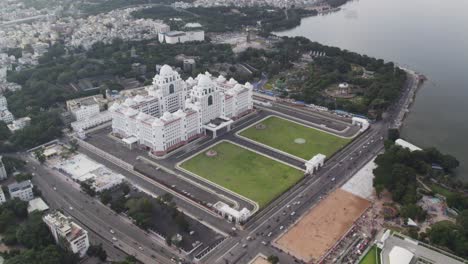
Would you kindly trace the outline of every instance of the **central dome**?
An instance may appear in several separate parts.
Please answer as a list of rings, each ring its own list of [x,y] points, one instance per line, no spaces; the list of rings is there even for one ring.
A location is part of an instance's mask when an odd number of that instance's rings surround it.
[[[211,86],[212,82],[210,78],[209,77],[205,75],[201,75],[199,78],[198,82],[198,86],[201,87],[207,87]]]
[[[173,72],[172,68],[168,65],[163,65],[160,70],[160,73],[158,73],[162,76],[164,76],[171,75]]]

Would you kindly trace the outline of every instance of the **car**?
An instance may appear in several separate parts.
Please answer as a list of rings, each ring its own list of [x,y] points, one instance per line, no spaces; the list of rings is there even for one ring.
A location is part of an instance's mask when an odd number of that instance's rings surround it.
[[[145,250],[141,247],[141,246],[137,248],[141,251]]]
[[[283,230],[284,226],[280,226],[280,228],[278,229]]]
[[[270,237],[271,237],[272,233],[273,232],[269,232],[267,236]]]
[[[331,180],[332,182],[336,180],[336,178],[334,176]]]
[[[110,229],[110,233],[113,234],[115,234],[115,231],[112,229]]]
[[[260,242],[264,245],[267,245],[267,242],[264,241]]]
[[[290,216],[294,216],[295,215],[295,211],[293,211],[290,215]]]
[[[54,186],[53,189],[55,191],[58,189]]]
[[[70,205],[69,210],[73,210],[73,207],[71,206]]]
[[[243,244],[242,247],[242,248],[246,248],[247,246],[247,244]]]
[[[113,242],[114,241],[117,241],[117,238],[116,237],[112,237]]]

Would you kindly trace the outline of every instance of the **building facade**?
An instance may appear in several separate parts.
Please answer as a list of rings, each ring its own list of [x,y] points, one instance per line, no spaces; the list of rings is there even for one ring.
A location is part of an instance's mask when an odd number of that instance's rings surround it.
[[[196,30],[194,31],[175,31],[163,32],[158,34],[158,40],[162,43],[172,44],[188,42],[195,41],[204,41],[205,37],[204,32],[203,30]]]
[[[0,157],[0,180],[4,180],[8,177],[6,169],[2,159],[4,158],[1,155]]]
[[[154,77],[152,86],[146,88],[147,96],[139,95],[132,98],[128,98],[122,103],[115,103],[108,109],[112,116],[112,126],[114,135],[124,139],[132,137],[136,139],[142,148],[149,150],[152,154],[161,156],[176,148],[181,146],[198,137],[204,135],[206,126],[212,122],[221,123],[229,123],[253,110],[252,85],[248,83],[242,85],[233,79],[227,80],[222,76],[215,78],[208,73],[198,75],[195,79],[191,78],[184,81],[180,78],[179,74],[168,65],[164,65],[158,74]]]
[[[29,201],[33,199],[34,198],[33,189],[33,185],[31,181],[30,180],[26,180],[18,183],[15,183],[8,185],[9,192],[12,199],[14,198],[18,198],[23,201]]]
[[[6,198],[2,188],[0,188],[0,204],[2,204],[6,202]]]
[[[43,220],[49,228],[57,244],[62,247],[72,251],[72,252],[77,254],[81,257],[85,256],[89,246],[88,232],[72,221],[71,217],[67,217],[58,211],[48,214],[43,217]]]

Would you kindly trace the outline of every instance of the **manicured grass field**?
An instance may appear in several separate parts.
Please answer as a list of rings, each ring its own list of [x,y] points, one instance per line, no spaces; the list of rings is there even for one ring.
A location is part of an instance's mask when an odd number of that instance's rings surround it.
[[[211,148],[217,152],[217,156],[213,157],[209,157],[203,152],[188,160],[181,164],[181,167],[232,191],[257,202],[261,208],[263,207],[290,187],[300,180],[303,176],[303,172],[297,169],[233,144],[227,142],[223,142]]]
[[[381,254],[380,253],[377,247],[374,245],[371,250],[368,251],[368,252],[360,262],[359,264],[380,264],[380,256],[377,254]]]
[[[263,124],[267,126],[263,129],[257,129],[255,125],[241,132],[240,135],[282,151],[301,158],[307,160],[311,159],[315,154],[322,153],[328,157],[347,144],[352,139],[343,138],[306,126],[280,118],[273,116],[261,122]],[[307,141],[303,144],[298,144],[293,141],[298,138],[301,138]]]

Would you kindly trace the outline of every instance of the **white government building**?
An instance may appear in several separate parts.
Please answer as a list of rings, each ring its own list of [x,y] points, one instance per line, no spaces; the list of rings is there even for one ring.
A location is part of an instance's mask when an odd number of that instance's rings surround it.
[[[174,149],[183,145],[192,140],[205,134],[207,130],[212,131],[214,138],[219,129],[225,128],[230,129],[230,125],[238,118],[252,111],[253,109],[252,90],[253,86],[249,83],[242,85],[233,79],[227,80],[221,75],[215,79],[210,73],[200,74],[194,79],[191,77],[185,81],[181,79],[180,75],[169,66],[165,64],[154,78],[152,86],[146,87],[147,95],[137,95],[132,98],[127,98],[122,104],[115,103],[108,109],[112,116],[112,125],[113,133],[128,144],[138,143],[141,147],[150,151],[155,155],[162,156]]]

